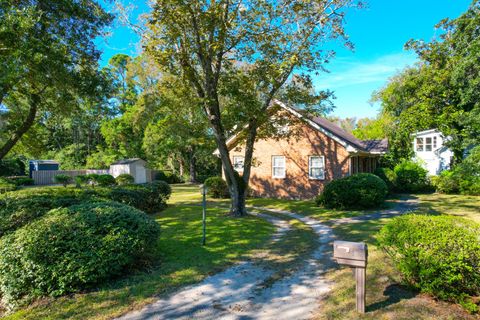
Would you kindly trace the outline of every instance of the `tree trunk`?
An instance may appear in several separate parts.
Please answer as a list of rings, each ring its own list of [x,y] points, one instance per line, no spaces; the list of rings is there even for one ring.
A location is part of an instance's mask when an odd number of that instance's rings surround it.
[[[196,158],[194,154],[194,149],[192,148],[190,155],[189,171],[190,175],[190,181],[191,183],[195,183],[197,182],[196,165]]]
[[[36,94],[31,96],[31,101],[30,105],[29,112],[23,123],[20,126],[10,137],[4,144],[0,149],[0,160],[4,158],[7,154],[15,145],[24,134],[30,129],[33,124],[35,120],[38,108],[40,101],[40,96]]]
[[[182,177],[183,177],[184,173],[184,164],[182,159],[180,157],[179,159],[179,176]]]

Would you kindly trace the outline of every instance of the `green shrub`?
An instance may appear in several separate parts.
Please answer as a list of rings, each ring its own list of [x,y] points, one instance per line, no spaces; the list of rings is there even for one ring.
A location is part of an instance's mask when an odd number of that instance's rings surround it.
[[[25,165],[23,161],[21,159],[17,158],[12,158],[10,159],[4,159],[0,160],[0,176],[17,176],[24,175],[25,173]]]
[[[459,177],[454,171],[450,170],[444,170],[439,176],[431,177],[432,184],[435,188],[437,192],[443,193],[450,194],[458,193],[460,189],[460,184]]]
[[[96,175],[95,178],[97,185],[105,187],[112,186],[116,184],[116,180],[115,179],[112,175],[108,174],[99,174],[101,175]]]
[[[134,178],[132,175],[128,174],[121,174],[115,178],[117,184],[120,185],[126,185],[134,183]]]
[[[93,187],[97,186],[99,184],[98,179],[99,181],[99,174],[86,174],[87,184],[91,185]]]
[[[480,195],[480,147],[476,147],[471,150],[469,155],[464,160],[464,161],[456,165],[453,169],[444,171],[438,176],[432,178],[432,182],[437,192],[450,194],[454,194],[458,193],[470,195]]]
[[[90,179],[89,179],[88,175],[79,175],[74,177],[74,180],[77,187],[85,186],[85,185],[89,184]]]
[[[183,178],[178,175],[173,173],[174,172],[157,171],[155,174],[155,180],[162,181],[164,181],[170,184],[182,183],[184,182]]]
[[[478,307],[472,302],[470,297],[480,296],[480,225],[468,220],[451,216],[428,216],[411,214],[395,218],[382,228],[378,236],[379,244],[392,259],[396,267],[402,274],[405,282],[420,291],[431,294],[443,300],[458,302],[471,311],[478,311]]]
[[[207,187],[208,191],[207,190],[208,195],[209,195],[214,198],[225,198],[229,196],[228,186],[227,186],[226,182],[221,178],[223,177],[211,177],[205,180],[204,185]]]
[[[10,309],[32,298],[44,296],[59,296],[91,288],[111,278],[128,272],[131,268],[148,261],[155,252],[160,229],[157,223],[140,211],[131,207],[113,202],[90,203],[52,210],[40,219],[0,239],[0,287],[3,301]]]
[[[167,182],[163,181],[153,181],[151,182],[146,184],[146,186],[150,187],[156,193],[159,198],[161,198],[161,201],[165,202],[169,199],[172,192],[172,190],[170,186]]]
[[[5,194],[0,200],[0,238],[6,233],[14,231],[19,228],[33,221],[47,213],[50,210],[55,208],[66,207],[86,201],[93,201],[102,199],[99,188],[93,192],[89,190],[82,190],[58,187],[51,187],[39,189],[27,189]]]
[[[316,201],[317,205],[322,205],[328,208],[342,209],[353,208],[373,208],[382,205],[388,192],[388,189],[386,183],[376,175],[367,173],[361,173],[350,176],[334,180],[327,184],[321,194],[317,197]]]
[[[463,162],[458,165],[454,168],[455,174],[460,182],[459,185],[459,189],[460,193],[464,194],[473,195],[480,195],[480,146],[478,146],[470,150],[469,155],[465,158]]]
[[[65,187],[72,182],[72,177],[68,175],[64,174],[58,174],[54,176],[53,181],[58,184],[61,184]]]
[[[397,191],[404,192],[416,192],[425,191],[429,190],[429,181],[427,175],[428,171],[422,167],[419,163],[412,161],[403,161],[395,166],[394,171],[396,178],[395,183],[395,187]]]
[[[34,185],[34,181],[33,179],[28,177],[29,176],[12,176],[10,177],[6,177],[7,181],[14,183],[17,186],[25,186]]]
[[[393,169],[380,167],[375,170],[374,174],[381,178],[386,184],[390,192],[393,192],[395,189],[396,176],[394,171],[392,170]]]
[[[3,193],[12,191],[16,190],[17,186],[6,178],[0,178],[0,193]]]
[[[166,203],[171,194],[171,188],[166,182],[160,181],[155,181],[151,183],[132,185],[127,185],[115,188],[110,192],[109,197],[112,200],[127,204],[148,213],[155,213],[162,210],[166,207]]]

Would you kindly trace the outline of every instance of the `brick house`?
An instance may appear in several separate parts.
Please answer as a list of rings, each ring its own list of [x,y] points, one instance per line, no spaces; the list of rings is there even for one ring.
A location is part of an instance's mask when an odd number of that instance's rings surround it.
[[[256,141],[253,156],[253,162],[249,184],[252,195],[260,197],[267,197],[297,199],[306,199],[316,197],[328,182],[334,179],[360,172],[373,172],[376,168],[379,157],[387,151],[387,140],[360,140],[324,118],[318,117],[307,118],[298,110],[279,101],[274,101],[279,107],[281,116],[292,117],[289,125],[285,128],[281,138],[260,138]],[[243,170],[244,149],[240,135],[234,135],[227,142],[230,152],[231,160],[235,168],[240,174]]]

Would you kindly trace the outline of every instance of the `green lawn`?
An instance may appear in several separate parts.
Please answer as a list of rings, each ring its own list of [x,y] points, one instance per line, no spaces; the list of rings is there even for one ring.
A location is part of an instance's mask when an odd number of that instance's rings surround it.
[[[469,315],[458,306],[443,302],[435,301],[426,295],[419,295],[399,285],[401,280],[398,273],[394,268],[387,257],[376,245],[375,235],[389,219],[380,219],[349,224],[332,225],[335,235],[340,239],[350,241],[362,241],[367,243],[369,247],[369,264],[367,270],[367,311],[366,315],[360,315],[355,312],[355,286],[353,277],[349,268],[339,268],[327,274],[328,278],[336,284],[322,305],[322,309],[318,314],[318,319],[476,319],[480,318]],[[427,214],[451,214],[466,217],[479,222],[480,214],[480,197],[453,195],[423,194],[415,196],[419,199],[419,212]],[[341,212],[339,217],[345,215]]]
[[[439,194],[424,194],[418,196],[420,200],[420,211],[422,212],[434,214],[449,214],[464,217],[480,223],[480,196],[451,195]]]
[[[401,278],[383,252],[376,247],[376,234],[389,219],[380,219],[347,224],[335,224],[330,222],[334,219],[364,215],[373,211],[354,211],[332,210],[316,207],[313,201],[297,201],[266,199],[251,199],[247,202],[252,205],[292,211],[309,216],[324,222],[332,228],[337,238],[342,240],[366,242],[369,247],[369,263],[367,271],[367,313],[363,316],[355,312],[355,285],[351,270],[347,267],[339,267],[327,273],[327,278],[334,283],[333,289],[322,303],[317,314],[316,319],[480,319],[466,313],[461,307],[444,302],[436,301],[426,295],[419,295],[399,285]],[[478,222],[480,218],[480,197],[455,195],[424,194],[415,196],[419,201],[419,212],[427,214],[448,214],[462,216]],[[386,207],[392,206],[400,197],[396,195],[387,201]]]
[[[154,216],[162,227],[157,264],[148,272],[140,272],[116,281],[95,291],[57,299],[47,299],[38,302],[33,306],[10,315],[6,319],[108,319],[153,301],[156,296],[168,293],[182,286],[200,281],[208,275],[219,271],[241,259],[252,259],[274,269],[273,275],[262,284],[267,287],[277,280],[294,272],[315,248],[316,236],[310,228],[297,220],[282,216],[277,216],[288,221],[292,227],[276,244],[269,240],[275,228],[267,222],[251,216],[236,219],[226,215],[229,199],[209,199],[207,247],[201,247],[201,195],[197,185],[175,185],[168,209]],[[292,211],[320,220],[331,226],[338,239],[354,241],[366,241],[369,246],[369,264],[367,274],[367,313],[361,316],[354,312],[355,304],[355,289],[352,274],[349,268],[338,268],[327,273],[327,277],[334,282],[334,288],[321,305],[317,318],[322,319],[473,319],[458,306],[436,301],[426,296],[418,295],[398,285],[400,278],[384,254],[375,245],[375,234],[389,219],[385,219],[338,225],[331,223],[333,219],[367,214],[372,211],[338,211],[319,208],[311,201],[297,201],[266,199],[248,199],[248,206],[261,206]],[[480,211],[480,197],[449,195],[428,194],[419,196],[419,211],[428,214],[453,214],[479,221]],[[393,198],[386,206],[393,205]]]
[[[264,246],[269,240],[274,230],[273,226],[262,219],[251,216],[237,219],[225,215],[227,209],[210,207],[208,211],[207,246],[201,246],[201,197],[197,186],[187,185],[173,186],[173,194],[169,204],[169,208],[154,216],[161,226],[161,238],[158,244],[159,252],[156,263],[148,272],[139,272],[118,280],[112,281],[110,285],[101,287],[95,292],[84,293],[56,299],[45,299],[28,308],[19,311],[5,318],[7,319],[108,319],[153,301],[155,297],[169,292],[185,285],[197,282],[209,275],[219,271],[239,260],[255,250]]]

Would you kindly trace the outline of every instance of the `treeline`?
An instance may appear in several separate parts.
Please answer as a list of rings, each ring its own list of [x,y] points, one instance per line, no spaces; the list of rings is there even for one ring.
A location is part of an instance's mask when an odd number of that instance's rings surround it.
[[[390,150],[384,164],[391,167],[402,160],[412,158],[413,152],[412,133],[435,128],[440,130],[447,139],[446,144],[455,154],[454,162],[461,163],[475,146],[480,145],[480,63],[480,35],[478,26],[480,25],[480,1],[473,1],[468,10],[455,20],[444,19],[436,26],[440,35],[438,39],[430,42],[411,40],[404,47],[417,53],[418,61],[415,65],[408,67],[390,79],[385,86],[373,95],[373,101],[380,103],[380,112],[376,118],[360,118],[332,119],[343,128],[361,139],[375,139],[388,138]]]
[[[76,107],[67,114],[52,112],[45,110],[9,153],[9,158],[32,159],[54,159],[60,162],[63,169],[96,168],[108,168],[110,163],[123,158],[140,157],[147,160],[152,167],[169,171],[186,178],[196,180],[197,176],[211,175],[218,173],[218,159],[212,155],[214,144],[205,121],[195,104],[195,99],[186,87],[174,77],[163,74],[156,70],[154,64],[143,55],[133,58],[123,54],[119,54],[112,57],[104,68],[100,71],[105,85],[96,93],[95,100],[81,100]],[[8,120],[9,110],[3,113],[3,117]],[[4,164],[11,163],[11,160],[4,159]]]
[[[134,58],[121,54],[112,57],[104,68],[99,68],[100,53],[93,42],[95,38],[102,36],[114,17],[93,1],[86,5],[74,1],[69,6],[57,5],[55,1],[28,2],[4,1],[0,5],[2,23],[0,27],[0,62],[2,73],[0,79],[0,168],[3,175],[21,173],[28,159],[54,159],[59,161],[63,169],[96,168],[106,168],[112,162],[121,158],[140,157],[146,159],[152,167],[169,171],[195,180],[197,175],[209,175],[218,173],[218,159],[212,155],[214,143],[206,121],[192,92],[176,77],[161,72],[150,59],[143,55]]]

